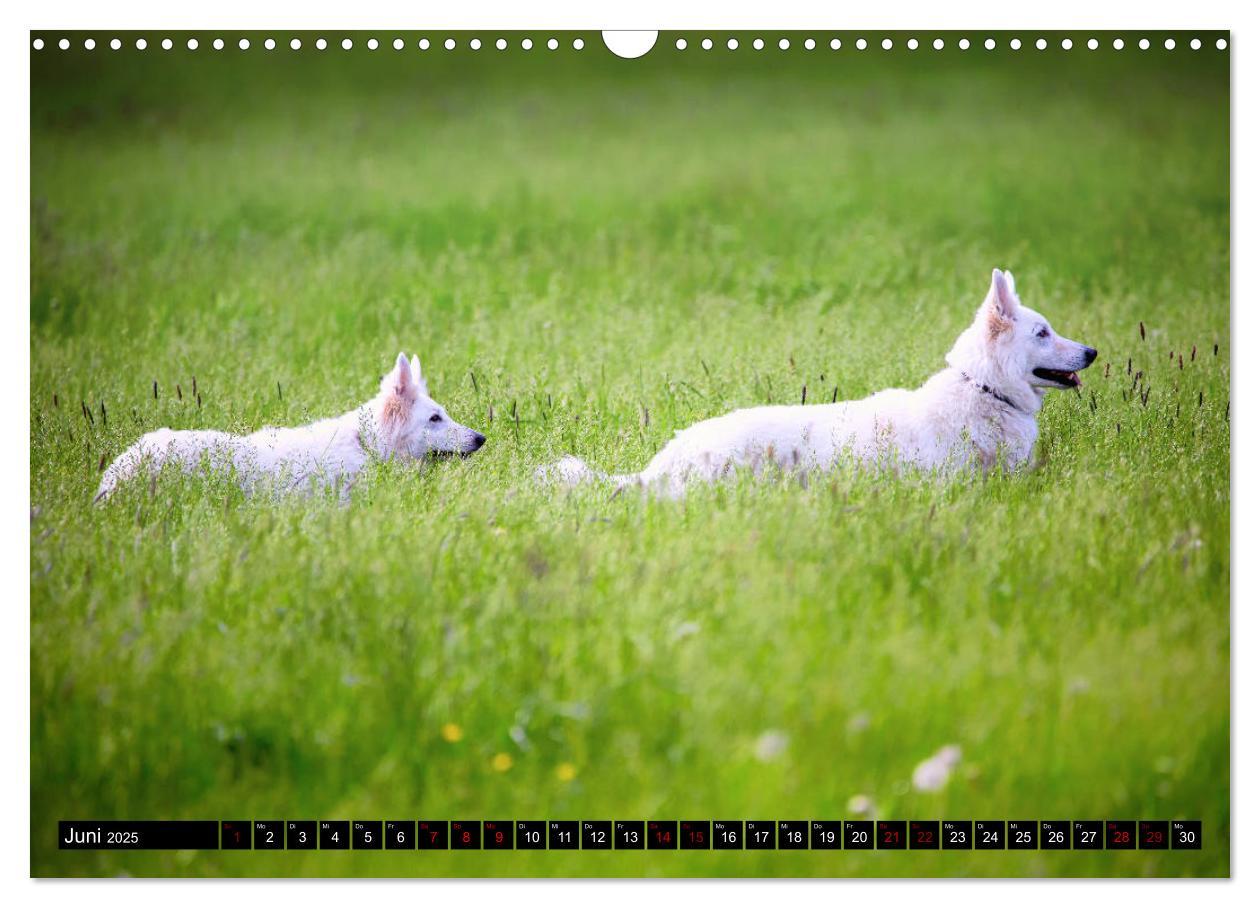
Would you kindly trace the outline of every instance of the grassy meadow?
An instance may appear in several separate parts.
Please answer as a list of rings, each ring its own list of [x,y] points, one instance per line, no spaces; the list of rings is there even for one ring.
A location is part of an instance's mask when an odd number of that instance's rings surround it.
[[[41,875],[812,875],[1225,875],[1230,873],[1229,55],[1215,50],[1112,49],[1024,50],[931,50],[825,49],[741,48],[676,51],[670,34],[643,60],[616,60],[591,33],[583,51],[534,49],[445,49],[381,48],[322,51],[260,48],[199,48],[109,50],[101,33],[96,48],[31,52],[30,581],[32,874]],[[853,397],[925,380],[972,317],[995,265],[1013,270],[1024,301],[1101,354],[1079,392],[1048,397],[1034,464],[1020,474],[940,481],[836,472],[813,482],[732,483],[673,502],[537,488],[531,469],[571,451],[603,469],[638,469],[681,426],[743,405]],[[59,852],[54,845],[58,818],[370,819],[836,819],[856,816],[858,798],[883,818],[1203,819],[1202,852]],[[473,459],[372,467],[346,507],[332,499],[248,500],[224,481],[178,479],[129,487],[105,508],[90,506],[102,465],[154,427],[252,429],[340,414],[367,399],[399,350],[418,353],[434,397],[490,440]],[[963,760],[940,792],[914,790],[914,766],[949,743]]]

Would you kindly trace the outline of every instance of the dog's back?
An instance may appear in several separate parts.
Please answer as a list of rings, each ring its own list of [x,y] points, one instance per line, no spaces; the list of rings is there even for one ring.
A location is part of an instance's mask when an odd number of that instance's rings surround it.
[[[155,475],[169,460],[178,463],[185,471],[191,471],[202,465],[208,456],[214,466],[232,465],[234,453],[240,442],[239,437],[221,431],[205,430],[174,430],[163,428],[145,434],[111,463],[104,473],[94,502],[106,501],[119,484],[135,476],[141,468],[146,466]]]

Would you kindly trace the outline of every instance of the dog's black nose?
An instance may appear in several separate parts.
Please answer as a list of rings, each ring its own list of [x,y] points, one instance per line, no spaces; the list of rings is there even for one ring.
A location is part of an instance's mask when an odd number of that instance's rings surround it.
[[[486,438],[482,433],[474,433],[473,444],[473,450],[478,450],[484,445]]]
[[[1097,356],[1097,350],[1093,348],[1086,348],[1084,352],[1085,358],[1085,365],[1087,366],[1093,363]]]

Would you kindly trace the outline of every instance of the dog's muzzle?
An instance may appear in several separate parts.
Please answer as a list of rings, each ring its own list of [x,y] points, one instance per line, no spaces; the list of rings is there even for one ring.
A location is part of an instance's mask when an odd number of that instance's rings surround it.
[[[1053,382],[1063,387],[1070,388],[1081,386],[1081,379],[1075,370],[1059,370],[1040,367],[1033,369],[1033,374],[1042,379]],[[1097,359],[1097,349],[1086,347],[1082,349],[1083,364],[1078,368],[1082,369],[1087,368]]]

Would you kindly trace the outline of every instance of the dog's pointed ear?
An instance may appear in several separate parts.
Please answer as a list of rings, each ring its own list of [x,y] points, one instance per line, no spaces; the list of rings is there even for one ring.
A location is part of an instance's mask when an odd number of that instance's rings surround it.
[[[411,362],[413,377],[421,393],[427,396],[428,394],[427,383],[422,373],[419,361],[417,356],[413,355]]]
[[[393,391],[400,395],[406,396],[412,389],[414,382],[411,365],[404,352],[400,352],[391,376],[391,386]]]
[[[384,396],[380,417],[383,426],[392,428],[404,424],[408,418],[417,399],[416,385],[411,365],[405,354],[400,352],[393,368],[381,380],[381,391]]]
[[[1008,274],[999,269],[994,269],[992,273],[992,283],[983,308],[990,337],[994,339],[1013,326],[1018,308],[1018,302],[1014,289],[1013,280],[1008,279]]]

